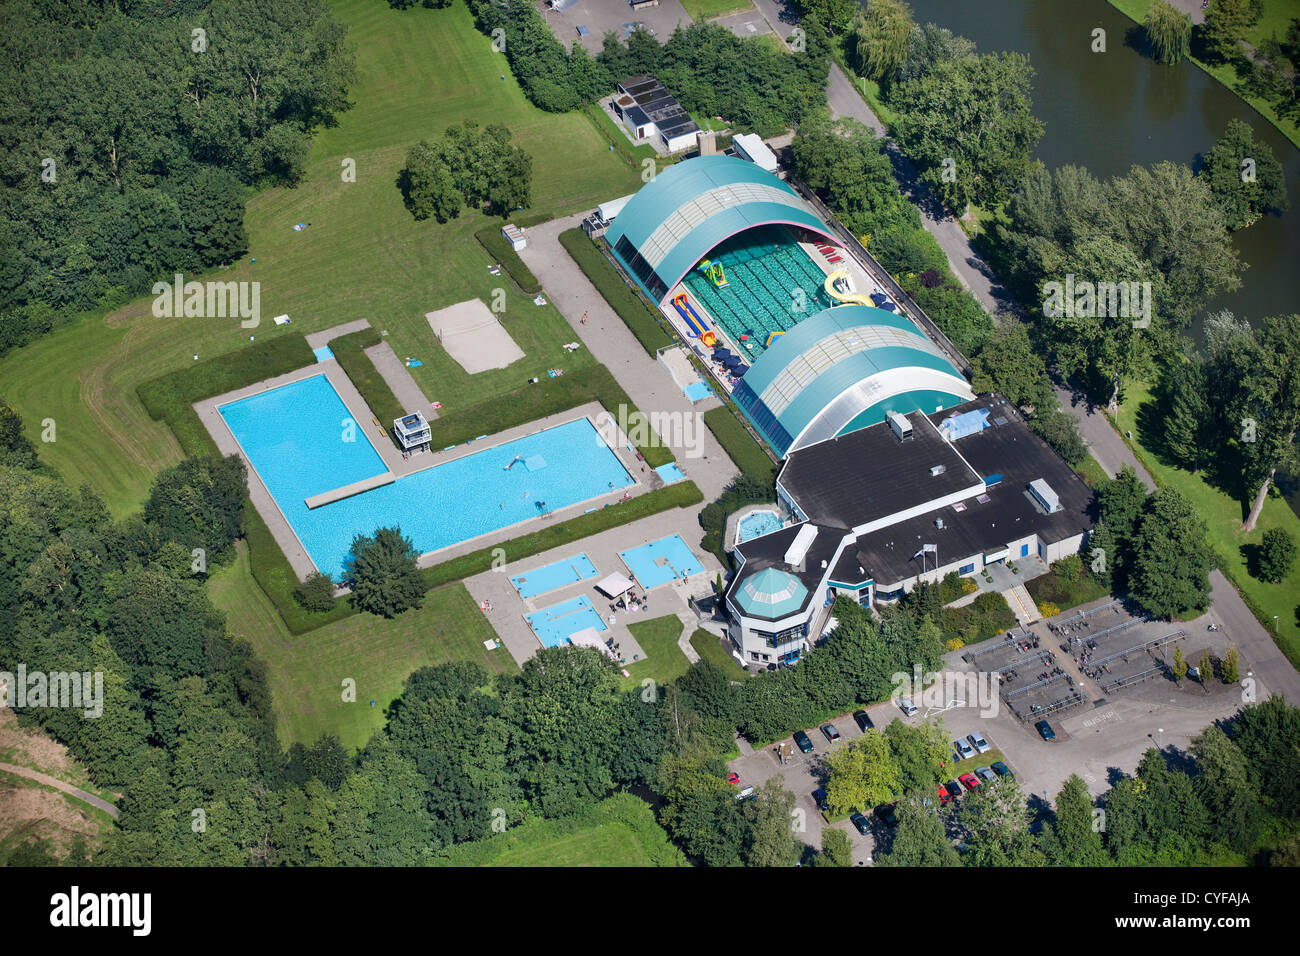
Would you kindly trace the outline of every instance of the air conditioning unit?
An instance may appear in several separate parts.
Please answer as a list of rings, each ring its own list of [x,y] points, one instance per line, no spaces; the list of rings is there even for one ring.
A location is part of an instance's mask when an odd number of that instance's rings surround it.
[[[946,472],[946,466],[941,464],[934,466],[930,469],[930,474],[932,477],[936,477]]]

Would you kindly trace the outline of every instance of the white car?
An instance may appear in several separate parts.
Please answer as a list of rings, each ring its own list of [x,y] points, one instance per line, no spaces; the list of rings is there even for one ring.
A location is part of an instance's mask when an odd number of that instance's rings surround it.
[[[918,712],[918,708],[909,697],[902,697],[897,700],[898,706],[905,716],[910,717],[914,715]]]
[[[983,754],[988,752],[991,748],[985,738],[978,732],[972,732],[966,738],[978,753]]]
[[[954,746],[958,759],[962,760],[970,758],[975,755],[975,751],[967,741],[963,739],[958,739],[954,741]]]

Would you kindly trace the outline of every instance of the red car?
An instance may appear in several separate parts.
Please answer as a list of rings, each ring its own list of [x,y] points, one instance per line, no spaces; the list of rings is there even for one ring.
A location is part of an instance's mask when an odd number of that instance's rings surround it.
[[[728,783],[735,784],[739,782],[740,778],[739,774],[735,772],[731,772],[728,777]]]
[[[967,791],[974,791],[982,787],[980,782],[972,773],[966,773],[959,777],[960,783],[964,786]]]

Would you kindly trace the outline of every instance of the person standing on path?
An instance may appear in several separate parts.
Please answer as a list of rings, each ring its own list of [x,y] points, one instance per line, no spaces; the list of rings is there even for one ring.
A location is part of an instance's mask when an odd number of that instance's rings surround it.
[[[588,316],[588,312],[585,310],[580,320],[583,325],[587,324]]]

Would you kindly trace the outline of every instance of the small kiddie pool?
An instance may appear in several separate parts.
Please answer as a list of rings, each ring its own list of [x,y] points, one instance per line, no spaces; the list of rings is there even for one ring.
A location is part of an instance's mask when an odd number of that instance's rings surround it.
[[[524,616],[540,642],[547,647],[558,647],[567,644],[571,635],[588,628],[593,628],[598,631],[607,630],[607,625],[586,596],[581,596]]]
[[[597,576],[598,572],[586,553],[581,553],[511,578],[512,583],[522,598],[529,598],[571,584]]]
[[[783,522],[778,512],[774,510],[757,510],[739,520],[736,535],[736,544],[742,543],[778,530],[783,526]]]
[[[704,568],[678,534],[630,550],[619,552],[621,558],[643,588],[647,590],[674,580],[679,580],[686,576],[703,572]]]

